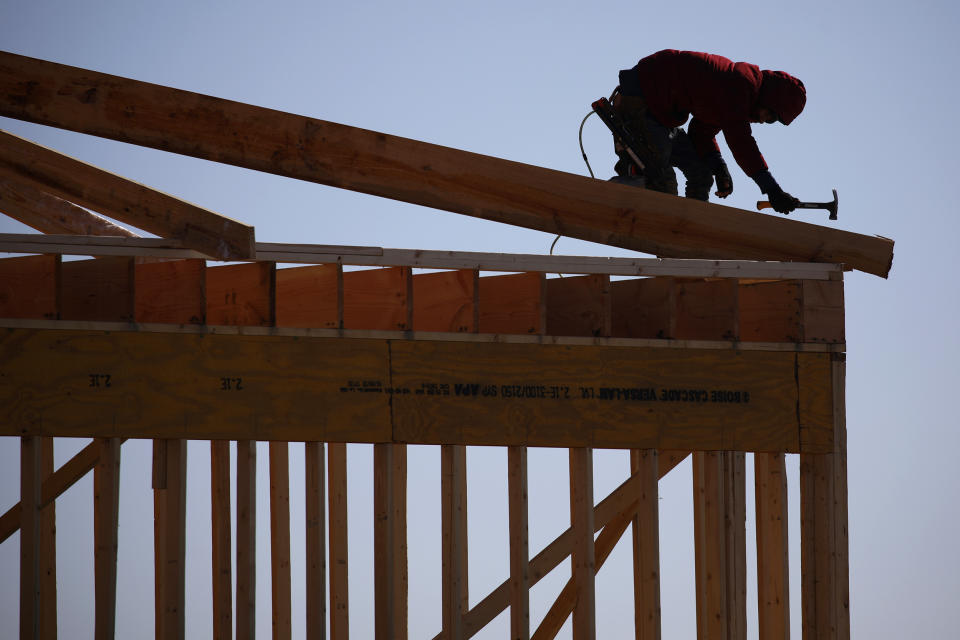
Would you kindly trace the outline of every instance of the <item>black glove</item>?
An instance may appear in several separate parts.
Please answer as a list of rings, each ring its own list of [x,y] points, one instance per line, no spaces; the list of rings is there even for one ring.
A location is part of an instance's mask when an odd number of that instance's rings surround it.
[[[715,178],[717,190],[716,195],[721,198],[726,198],[733,190],[733,186],[732,179],[726,164],[722,158],[721,154],[717,151],[709,154],[704,159]]]
[[[768,194],[768,195],[772,208],[776,211],[783,214],[788,214],[796,209],[799,203],[799,200],[788,193],[781,190],[780,191]]]
[[[799,203],[799,200],[783,190],[776,181],[768,170],[764,170],[751,177],[757,184],[763,193],[767,194],[769,200],[772,208],[779,213],[788,214],[796,209]]]

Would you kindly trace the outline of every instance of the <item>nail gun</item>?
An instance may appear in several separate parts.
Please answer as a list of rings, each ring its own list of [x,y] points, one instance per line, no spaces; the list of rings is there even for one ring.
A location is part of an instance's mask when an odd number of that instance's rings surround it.
[[[634,163],[635,169],[642,173],[646,167],[635,150],[641,146],[626,126],[623,120],[608,99],[602,97],[591,104],[593,110],[610,130],[616,139]],[[634,167],[630,167],[632,172]]]

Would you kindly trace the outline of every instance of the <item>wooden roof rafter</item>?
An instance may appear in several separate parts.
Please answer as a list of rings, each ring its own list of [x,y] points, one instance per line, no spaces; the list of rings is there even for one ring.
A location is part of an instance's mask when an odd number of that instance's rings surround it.
[[[45,234],[67,234],[103,236],[137,237],[137,234],[79,206],[55,196],[18,182],[0,178],[0,212],[5,214]]]
[[[0,202],[3,212],[32,226],[75,233],[85,230],[101,235],[133,235],[83,208],[90,209],[162,237],[177,239],[186,247],[219,259],[242,259],[254,257],[254,228],[27,140],[0,130]],[[65,225],[60,219],[70,220]]]
[[[844,264],[886,278],[892,263],[894,241],[649,191],[334,123],[8,53],[0,52],[0,115],[430,207],[671,258],[799,261]]]

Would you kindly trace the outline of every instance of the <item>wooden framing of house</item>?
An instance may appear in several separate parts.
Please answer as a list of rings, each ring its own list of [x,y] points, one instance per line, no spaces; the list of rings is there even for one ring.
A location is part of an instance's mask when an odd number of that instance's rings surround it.
[[[374,444],[375,614],[377,638],[407,638],[406,444],[440,446],[443,541],[442,638],[469,638],[509,607],[512,638],[551,638],[572,614],[574,639],[595,637],[595,577],[616,543],[631,529],[635,580],[635,638],[660,638],[658,480],[692,454],[698,637],[735,639],[746,637],[745,453],[754,455],[760,637],[789,637],[785,454],[800,454],[803,637],[849,638],[844,371],[843,270],[850,267],[886,277],[892,262],[892,241],[667,196],[20,56],[0,53],[0,114],[26,120],[656,254],[654,259],[526,256],[255,242],[254,229],[9,134],[0,135],[0,210],[50,235],[0,235],[0,251],[29,254],[0,260],[0,435],[21,438],[21,501],[0,516],[0,541],[20,530],[20,636],[26,638],[56,636],[56,575],[53,528],[56,497],[87,472],[94,471],[96,636],[113,637],[116,606],[118,489],[121,445],[126,438],[153,439],[156,637],[184,637],[185,440],[211,441],[214,630],[217,637],[252,637],[255,620],[255,441],[270,440],[270,539],[274,636],[289,637],[291,592],[288,441],[306,441],[306,588],[308,637],[346,638],[349,629],[345,442]],[[467,591],[466,446],[508,447],[510,575],[472,608]],[[533,555],[527,540],[526,447],[570,449],[570,529]],[[593,492],[592,448],[631,450],[631,476],[599,502]],[[572,578],[535,629],[531,629],[529,590],[569,556]],[[63,436],[95,438],[77,457],[53,470],[52,439]],[[230,536],[230,441],[236,441],[236,536]],[[90,210],[161,236],[150,239],[123,232]],[[65,253],[95,258],[64,262]]]

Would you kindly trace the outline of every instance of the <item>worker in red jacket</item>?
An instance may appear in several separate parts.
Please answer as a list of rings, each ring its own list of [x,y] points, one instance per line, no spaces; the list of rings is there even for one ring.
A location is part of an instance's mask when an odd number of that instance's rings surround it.
[[[785,72],[764,70],[744,62],[733,62],[725,57],[692,51],[663,50],[640,60],[634,68],[619,72],[620,82],[613,104],[633,134],[642,141],[638,154],[646,166],[641,173],[645,187],[677,195],[677,182],[673,167],[679,168],[687,180],[685,196],[706,201],[715,176],[718,196],[724,198],[733,191],[732,179],[715,140],[721,131],[737,163],[767,196],[776,211],[786,214],[796,209],[798,200],[783,190],[772,176],[752,134],[751,123],[791,123],[805,107],[806,95],[803,83]],[[630,183],[638,172],[627,154],[618,148],[617,181]],[[680,128],[693,115],[686,132]]]

